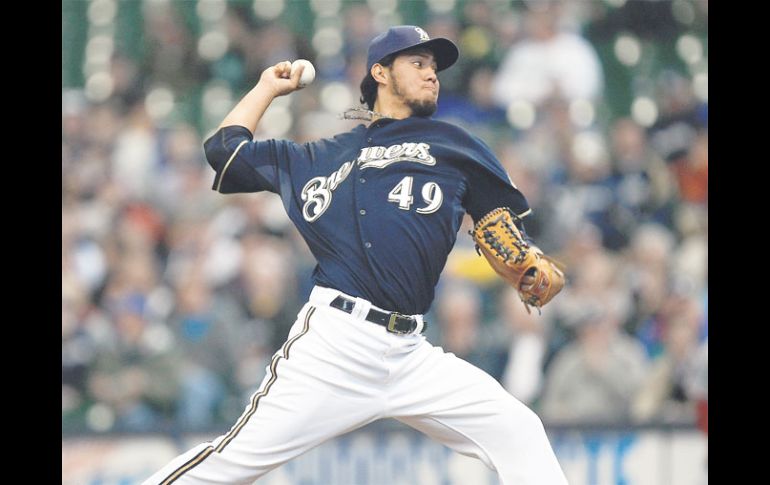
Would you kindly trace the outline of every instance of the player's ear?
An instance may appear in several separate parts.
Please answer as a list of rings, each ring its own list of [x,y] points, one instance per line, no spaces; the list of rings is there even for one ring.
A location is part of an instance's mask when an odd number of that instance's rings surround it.
[[[373,78],[379,83],[387,84],[387,70],[381,64],[375,63],[372,67],[370,72]]]

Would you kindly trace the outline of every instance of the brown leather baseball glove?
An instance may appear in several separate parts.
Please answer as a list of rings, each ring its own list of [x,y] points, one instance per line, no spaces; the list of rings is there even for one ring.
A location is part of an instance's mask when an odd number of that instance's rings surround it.
[[[529,313],[530,305],[539,309],[550,301],[565,285],[564,265],[543,254],[539,249],[526,241],[514,223],[518,218],[507,206],[493,210],[476,223],[471,233],[476,243],[477,251],[484,255],[494,270],[517,290]]]

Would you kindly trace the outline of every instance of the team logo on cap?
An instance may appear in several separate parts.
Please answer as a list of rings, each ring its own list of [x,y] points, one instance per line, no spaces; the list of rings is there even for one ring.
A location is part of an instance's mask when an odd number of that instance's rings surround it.
[[[420,37],[420,41],[426,41],[430,40],[430,38],[426,31],[419,27],[415,27],[415,31],[419,34]]]

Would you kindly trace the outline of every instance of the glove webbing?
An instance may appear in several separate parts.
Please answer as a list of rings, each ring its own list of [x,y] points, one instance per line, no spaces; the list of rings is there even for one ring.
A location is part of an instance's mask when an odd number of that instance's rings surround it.
[[[518,231],[510,226],[512,225],[502,220],[505,231],[509,234],[513,243],[519,253],[513,261],[514,265],[521,262],[527,257],[529,250],[529,246],[524,239],[523,231]],[[513,251],[508,247],[502,244],[499,238],[492,231],[486,230],[482,233],[486,242],[496,252],[498,256],[503,257],[506,262],[510,259]],[[502,213],[495,216],[491,214],[478,221],[476,227],[482,227],[490,224],[490,222],[496,223],[503,218]],[[519,217],[508,208],[502,208],[509,213],[514,221],[522,221]],[[475,249],[478,255],[481,255],[479,245],[475,244]],[[473,236],[475,230],[469,230],[468,234]]]

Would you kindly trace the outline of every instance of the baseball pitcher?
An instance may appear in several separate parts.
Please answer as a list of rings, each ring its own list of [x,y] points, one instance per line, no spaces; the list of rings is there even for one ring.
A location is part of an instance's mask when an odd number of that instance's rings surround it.
[[[429,343],[423,334],[435,287],[467,211],[476,223],[472,235],[479,250],[499,275],[515,287],[527,308],[545,306],[564,286],[564,271],[523,235],[522,220],[531,209],[488,146],[458,126],[431,119],[437,107],[440,85],[437,73],[453,65],[460,54],[453,41],[431,37],[418,26],[395,26],[373,39],[369,46],[366,77],[361,84],[361,100],[369,109],[351,110],[347,115],[369,121],[332,138],[301,144],[286,140],[253,140],[253,134],[272,100],[300,89],[301,68],[291,72],[291,62],[281,62],[265,70],[256,86],[235,106],[204,146],[207,159],[216,173],[212,188],[223,194],[265,191],[276,193],[318,262],[313,274],[315,286],[282,347],[274,354],[265,377],[228,433],[188,450],[148,479],[144,484],[248,484],[287,461],[332,438],[382,418],[397,419],[458,452],[479,459],[498,474],[504,485],[563,485],[567,483],[537,415],[503,389],[497,381],[483,371]]]

